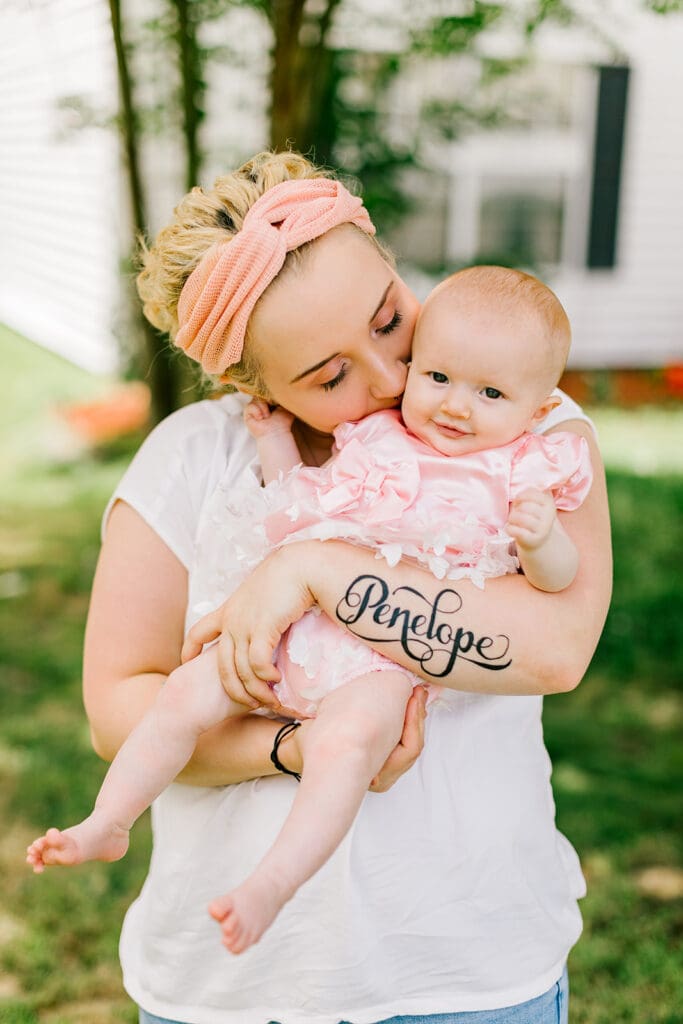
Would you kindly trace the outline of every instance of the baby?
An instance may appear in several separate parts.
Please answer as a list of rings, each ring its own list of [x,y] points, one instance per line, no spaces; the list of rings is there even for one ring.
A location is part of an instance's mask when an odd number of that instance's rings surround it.
[[[303,468],[287,414],[254,400],[244,416],[257,442],[270,509],[263,526],[271,547],[307,537],[340,537],[375,547],[391,564],[407,556],[427,565],[438,578],[470,577],[476,582],[521,568],[533,586],[554,592],[570,585],[577,570],[577,551],[557,518],[557,508],[572,510],[581,504],[592,484],[586,443],[574,434],[528,434],[560,400],[552,394],[566,361],[571,336],[566,314],[552,292],[530,275],[497,267],[477,267],[454,274],[430,294],[419,319],[401,412],[386,410],[335,430],[335,452],[323,468]],[[304,746],[304,772],[290,812],[273,846],[243,884],[211,904],[209,911],[221,924],[225,947],[238,954],[257,941],[296,890],[324,864],[348,831],[371,782],[401,737],[406,705],[418,678],[354,639],[314,608],[283,635],[276,661],[282,680],[275,686],[282,704],[302,717],[315,716]],[[170,674],[154,705],[128,738],[110,767],[90,817],[63,832],[53,828],[28,847],[27,861],[37,873],[52,864],[70,865],[93,859],[116,860],[126,853],[131,824],[188,762],[200,733],[222,720],[251,710],[227,695],[219,680],[215,645]]]

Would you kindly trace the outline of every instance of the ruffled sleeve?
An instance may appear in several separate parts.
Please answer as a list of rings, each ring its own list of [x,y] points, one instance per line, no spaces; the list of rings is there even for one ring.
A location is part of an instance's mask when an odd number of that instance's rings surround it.
[[[510,499],[514,499],[524,490],[534,488],[551,492],[558,510],[573,511],[583,503],[591,487],[593,476],[588,447],[585,439],[571,432],[557,432],[549,435],[528,435],[513,458],[510,481]]]
[[[416,457],[408,447],[396,449],[391,439],[392,422],[380,413],[358,424],[344,424],[335,431],[335,454],[322,468],[296,467],[276,488],[269,484],[270,513],[265,520],[266,534],[271,545],[306,537],[325,539],[333,537],[363,539],[372,544],[378,529],[398,522],[406,509],[414,502],[419,492],[420,472]]]

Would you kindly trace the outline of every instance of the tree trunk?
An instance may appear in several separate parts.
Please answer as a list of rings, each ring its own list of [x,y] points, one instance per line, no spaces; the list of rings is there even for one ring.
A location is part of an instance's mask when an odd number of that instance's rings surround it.
[[[138,127],[133,98],[133,85],[127,58],[122,22],[120,0],[110,0],[110,10],[117,63],[121,110],[120,115],[120,131],[126,159],[127,176],[135,239],[147,234],[147,221],[144,194],[140,170],[138,147]],[[176,408],[179,401],[177,373],[167,341],[143,316],[137,301],[138,317],[145,344],[146,379],[150,388],[153,420],[157,422]]]
[[[202,72],[202,62],[197,40],[197,27],[196,16],[191,0],[173,0],[177,18],[177,31],[176,38],[180,67],[183,125],[186,159],[185,186],[187,191],[199,184],[202,156],[199,144],[199,127],[204,115],[201,102],[205,89]]]
[[[304,153],[314,150],[315,160],[325,161],[330,159],[333,139],[329,124],[322,124],[323,112],[329,110],[332,57],[326,46],[327,36],[334,12],[341,0],[327,0],[323,10],[316,16],[304,15],[305,0],[273,0],[268,6],[268,15],[274,35],[273,55],[270,80],[271,88],[271,106],[270,125],[271,145],[278,151],[290,147]]]

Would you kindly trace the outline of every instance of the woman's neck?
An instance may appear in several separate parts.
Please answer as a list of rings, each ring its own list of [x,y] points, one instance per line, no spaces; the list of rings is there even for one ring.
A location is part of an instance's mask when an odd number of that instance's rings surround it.
[[[315,430],[301,421],[295,420],[292,429],[302,460],[307,466],[320,466],[330,458],[333,441],[333,437]]]

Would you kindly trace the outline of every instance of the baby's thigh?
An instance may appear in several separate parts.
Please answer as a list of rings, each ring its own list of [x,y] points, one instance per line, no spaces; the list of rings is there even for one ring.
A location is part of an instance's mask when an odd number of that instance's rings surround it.
[[[413,683],[409,675],[397,667],[362,675],[328,694],[320,703],[315,727],[323,734],[328,732],[346,736],[348,740],[362,745],[393,749],[402,733],[407,703],[412,693]]]
[[[169,676],[160,692],[158,700],[162,711],[174,716],[179,716],[202,732],[225,719],[231,712],[232,703],[221,683],[218,667],[218,645],[212,645],[196,657],[175,669]]]

